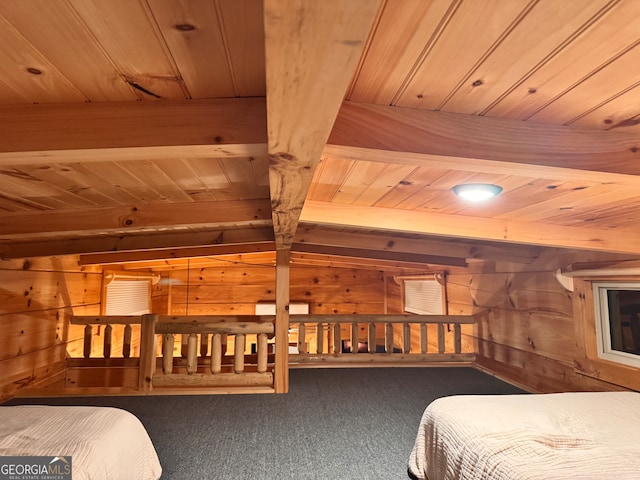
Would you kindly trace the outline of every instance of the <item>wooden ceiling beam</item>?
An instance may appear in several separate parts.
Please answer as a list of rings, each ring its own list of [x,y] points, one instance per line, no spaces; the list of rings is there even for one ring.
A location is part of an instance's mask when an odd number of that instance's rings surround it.
[[[428,255],[448,257],[456,257],[461,259],[492,260],[508,260],[519,263],[531,263],[539,257],[542,251],[541,247],[522,245],[510,245],[502,243],[491,243],[475,241],[456,240],[422,236],[418,238],[407,238],[396,235],[391,232],[383,232],[381,225],[376,228],[377,232],[358,233],[336,230],[304,224],[299,228],[295,238],[295,244],[309,244],[342,247],[359,248],[408,254]]]
[[[264,0],[268,141],[270,164],[269,173],[275,237],[278,250],[290,248],[296,230],[301,209],[325,144],[359,60],[381,2],[369,0],[323,0]]]
[[[203,100],[148,102],[105,102],[70,104],[48,104],[4,106],[0,109],[0,165],[22,165],[27,164],[138,160],[155,159],[264,156],[267,152],[266,107],[264,98],[236,98]]]
[[[466,261],[461,258],[423,254],[383,251],[379,250],[370,250],[361,248],[336,247],[321,245],[316,245],[305,243],[294,243],[291,248],[292,252],[324,254],[333,256],[353,258],[361,258],[373,260],[384,260],[397,262],[416,263],[440,265],[466,267]]]
[[[183,247],[209,247],[223,245],[263,244],[264,242],[273,242],[273,231],[271,227],[261,228],[237,228],[219,229],[197,232],[189,232],[158,234],[144,234],[91,237],[57,240],[47,240],[0,245],[0,258],[4,259],[77,254],[102,253],[111,253],[131,251],[150,251],[149,258],[170,258],[173,251]],[[199,251],[194,250],[183,254],[191,256],[201,255]],[[238,246],[238,251],[226,252],[219,253],[237,253],[243,250]],[[266,248],[262,245],[258,248]]]
[[[180,227],[201,228],[225,224],[242,225],[265,225],[271,223],[270,202],[266,199],[240,200],[182,203],[150,204],[131,206],[48,211],[44,216],[42,211],[35,211],[4,214],[0,226],[0,241],[32,234],[37,236],[59,233],[81,232],[85,234],[113,231],[123,232],[155,227]]]
[[[488,241],[495,241],[552,247],[560,247],[633,254],[640,254],[640,246],[637,241],[640,232],[634,231],[599,232],[589,228],[555,226],[501,220],[497,219],[454,215],[438,214],[421,211],[412,211],[378,207],[367,207],[312,201],[306,201],[300,220],[304,222],[328,225],[339,225],[374,229],[383,227],[385,230],[465,238]]]
[[[599,182],[611,182],[640,186],[640,135],[636,133],[588,129],[461,114],[379,105],[344,102],[322,155],[338,158],[435,167],[530,177]]]

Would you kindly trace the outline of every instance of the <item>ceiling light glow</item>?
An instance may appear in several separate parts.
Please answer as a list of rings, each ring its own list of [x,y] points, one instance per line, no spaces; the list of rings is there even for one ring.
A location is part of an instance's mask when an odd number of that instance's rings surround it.
[[[453,187],[452,190],[458,196],[471,201],[478,202],[483,201],[496,196],[501,193],[503,189],[500,186],[491,184],[461,184]]]

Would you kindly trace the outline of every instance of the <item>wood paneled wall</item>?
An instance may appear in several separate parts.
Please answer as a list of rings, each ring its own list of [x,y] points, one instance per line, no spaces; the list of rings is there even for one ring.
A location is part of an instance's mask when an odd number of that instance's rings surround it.
[[[68,318],[74,313],[88,315],[99,314],[101,273],[78,267],[77,258],[71,256],[4,261],[0,262],[0,400],[11,397],[19,389],[31,386],[43,386],[64,379],[64,362],[68,343],[77,340],[70,334]]]
[[[572,297],[573,293],[563,288],[554,277],[553,273],[555,269],[549,259],[543,257],[530,264],[522,264],[502,262],[477,265],[469,271],[451,271],[447,277],[449,314],[481,314],[473,337],[466,336],[466,342],[475,342],[478,351],[477,364],[480,368],[533,392],[546,392],[600,390],[619,390],[623,388],[577,373],[574,368],[576,356],[576,322],[580,321],[573,310]]]
[[[219,267],[211,266],[193,269],[188,273],[184,270],[172,272],[169,280],[160,282],[168,286],[154,289],[153,294],[154,298],[166,295],[169,288],[169,314],[180,315],[187,313],[191,315],[212,314],[216,315],[235,314],[255,314],[255,303],[264,302],[275,302],[275,266],[241,265],[223,265]],[[378,314],[385,313],[385,276],[381,271],[328,267],[306,267],[293,265],[291,269],[291,303],[309,303],[309,312],[315,314]]]

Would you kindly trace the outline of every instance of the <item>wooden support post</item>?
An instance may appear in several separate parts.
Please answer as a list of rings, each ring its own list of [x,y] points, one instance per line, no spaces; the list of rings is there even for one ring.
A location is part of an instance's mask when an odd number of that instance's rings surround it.
[[[333,353],[336,354],[341,354],[342,352],[341,341],[341,326],[338,322],[333,325]]]
[[[410,324],[408,323],[404,323],[403,326],[403,353],[407,354],[412,352],[411,351],[411,337]]]
[[[420,323],[420,350],[421,354],[426,354],[428,351],[428,331],[427,324],[422,323],[421,325]]]
[[[391,354],[389,353],[393,353],[393,324],[391,323],[386,323],[385,326],[385,352]]]
[[[163,360],[163,373],[166,375],[171,374],[173,369],[173,362],[174,338],[174,334],[169,333],[163,336],[162,350]]]
[[[324,346],[324,324],[322,323],[317,323],[316,332],[316,353],[319,354],[323,354]]]
[[[275,353],[274,386],[275,393],[287,393],[289,388],[288,342],[290,290],[290,248],[276,249],[276,310],[275,333]]]
[[[238,374],[244,372],[244,359],[246,344],[246,338],[244,334],[237,334],[235,337],[234,360],[234,372]]]
[[[457,354],[461,353],[462,348],[461,347],[461,325],[459,324],[454,324],[454,352]]]
[[[306,348],[306,328],[305,323],[301,322],[298,327],[298,352],[302,354],[307,353]]]
[[[132,335],[132,328],[130,324],[126,324],[124,328],[123,345],[122,353],[124,358],[130,358],[131,351]]]
[[[445,332],[444,325],[440,323],[437,325],[438,333],[438,352],[441,354],[445,352]]]
[[[356,322],[352,322],[351,327],[351,353],[356,354],[358,353],[359,336],[358,333],[358,325]]]
[[[202,333],[200,336],[200,356],[202,357],[206,357],[208,352],[208,347],[209,341],[208,334]]]
[[[375,324],[373,323],[369,323],[368,328],[368,352],[371,353],[375,353],[376,351],[376,331]]]
[[[104,331],[103,348],[103,358],[110,358],[111,356],[112,340],[112,336],[113,328],[110,324],[106,324]]]
[[[222,334],[214,333],[211,340],[211,362],[210,367],[211,373],[216,374],[221,372],[222,354]]]
[[[188,335],[187,346],[187,368],[186,366],[187,373],[191,375],[197,372],[198,363],[197,361],[198,353],[197,349],[198,341],[198,337],[196,333],[192,333]]]
[[[84,333],[84,347],[83,352],[84,358],[90,358],[92,347],[92,326],[88,324],[85,326]]]
[[[267,371],[268,355],[268,334],[258,334],[257,339],[257,369],[258,373],[263,373]]]
[[[152,391],[152,380],[156,365],[156,353],[155,330],[155,325],[159,315],[150,314],[142,315],[141,322],[140,349],[139,380],[138,383],[139,390],[147,392]]]

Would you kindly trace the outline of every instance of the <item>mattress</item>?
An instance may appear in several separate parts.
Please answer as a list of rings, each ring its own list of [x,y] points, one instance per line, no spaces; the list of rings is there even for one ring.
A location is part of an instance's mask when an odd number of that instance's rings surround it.
[[[470,480],[489,479],[494,480],[613,479],[640,480],[640,392],[581,392],[571,393],[520,395],[460,396],[446,397],[435,400],[427,407],[422,417],[414,446],[410,455],[408,468],[410,476],[422,480]]]
[[[125,410],[109,407],[69,406],[1,406],[0,411],[0,456],[71,456],[72,476],[74,480],[158,480],[162,471],[156,451],[146,430],[138,418]]]

